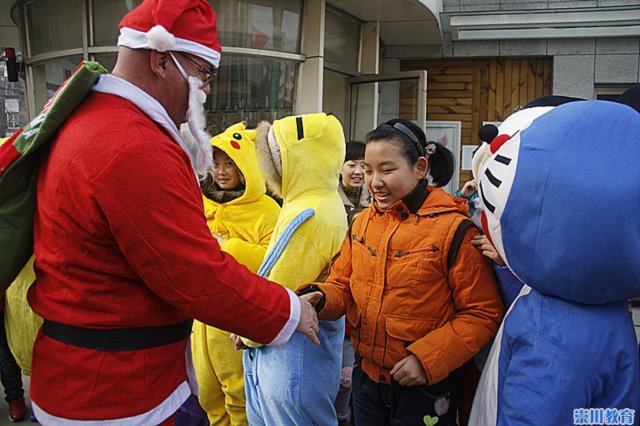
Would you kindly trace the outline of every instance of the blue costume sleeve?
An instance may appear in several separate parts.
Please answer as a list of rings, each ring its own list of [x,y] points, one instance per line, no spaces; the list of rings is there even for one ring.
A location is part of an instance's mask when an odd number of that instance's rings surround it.
[[[494,263],[493,265],[496,275],[497,281],[505,307],[508,309],[520,292],[524,284],[510,271],[508,267],[499,265]]]

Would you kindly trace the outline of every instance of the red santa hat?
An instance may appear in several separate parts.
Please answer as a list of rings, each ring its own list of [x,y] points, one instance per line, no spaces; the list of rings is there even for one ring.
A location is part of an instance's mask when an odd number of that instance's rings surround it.
[[[176,51],[183,52],[200,57],[216,67],[219,65],[221,49],[217,35],[216,16],[210,4],[205,0],[144,0],[141,5],[130,12],[123,18],[119,25],[120,33],[118,40],[118,46],[124,46],[134,49],[151,49],[163,52],[168,51]]]

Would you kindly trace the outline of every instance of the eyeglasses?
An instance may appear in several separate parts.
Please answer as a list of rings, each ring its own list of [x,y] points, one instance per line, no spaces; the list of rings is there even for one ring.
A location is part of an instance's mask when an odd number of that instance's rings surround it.
[[[217,68],[213,67],[209,70],[205,68],[187,55],[183,54],[181,56],[188,60],[192,64],[195,66],[199,73],[206,76],[200,88],[202,89],[211,84],[214,80],[217,72]],[[180,64],[175,57],[172,52],[169,52],[176,65],[184,78],[188,81],[188,77],[186,73]]]

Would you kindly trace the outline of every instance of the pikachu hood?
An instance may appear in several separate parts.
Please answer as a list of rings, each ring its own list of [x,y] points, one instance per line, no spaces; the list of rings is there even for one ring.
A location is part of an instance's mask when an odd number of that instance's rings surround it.
[[[347,229],[346,215],[338,190],[338,176],[345,154],[344,134],[340,123],[335,117],[319,113],[288,117],[259,125],[256,140],[259,160],[269,187],[283,198],[282,209],[259,273],[293,291],[302,284],[315,281],[327,271],[333,257],[339,250]],[[259,419],[262,424],[336,424],[336,415],[333,406],[339,387],[339,375],[325,374],[314,378],[312,386],[301,386],[298,400],[304,409],[297,409],[280,402],[290,397],[290,388],[281,384],[304,376],[306,366],[313,366],[319,371],[340,372],[342,357],[341,349],[344,336],[344,318],[336,321],[320,321],[318,335],[321,345],[317,346],[297,332],[283,348],[262,347],[254,351],[251,358],[245,350],[244,361],[256,380],[245,380],[248,419]],[[270,407],[259,412],[254,407]]]
[[[247,129],[242,122],[231,126],[224,132],[215,136],[211,140],[212,148],[224,151],[234,162],[244,178],[245,184],[244,192],[236,198],[226,202],[213,200],[203,195],[204,208],[209,228],[224,239],[220,247],[255,273],[262,261],[274,227],[280,211],[278,204],[266,194],[266,188],[265,181],[260,171],[256,154],[255,143],[256,130]]]
[[[273,280],[292,289],[301,284],[315,280],[329,264],[331,259],[338,251],[345,234],[347,226],[342,202],[338,193],[338,178],[345,153],[344,135],[341,124],[335,117],[322,113],[292,116],[277,120],[271,125],[265,122],[258,124],[256,142],[260,164],[270,189],[283,198],[282,211],[271,242],[271,247],[288,224],[305,209],[312,209],[315,213],[296,232],[268,277]]]
[[[224,132],[212,137],[210,142],[214,150],[221,150],[229,156],[244,177],[245,190],[241,195],[233,200],[225,202],[225,204],[241,204],[255,201],[266,193],[266,188],[265,181],[259,169],[255,148],[256,129],[246,129],[245,123],[237,123],[227,128]],[[205,197],[205,202],[212,199]]]

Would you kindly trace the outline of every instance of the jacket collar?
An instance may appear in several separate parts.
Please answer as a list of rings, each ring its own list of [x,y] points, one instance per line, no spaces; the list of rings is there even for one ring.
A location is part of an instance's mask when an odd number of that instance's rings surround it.
[[[469,215],[467,201],[449,194],[441,188],[429,187],[427,180],[421,180],[411,192],[385,210],[381,210],[377,205],[375,201],[372,201],[373,211],[379,214],[387,213],[398,216],[403,220],[412,215],[418,216],[435,215],[442,213],[456,211],[467,216]]]
[[[197,180],[197,173],[195,169],[196,159],[186,142],[182,137],[174,122],[170,118],[166,110],[159,102],[137,86],[119,77],[109,74],[102,74],[91,90],[98,92],[114,95],[125,99],[133,104],[152,120],[161,126],[185,152],[190,158],[192,167],[194,171],[194,175]]]
[[[416,214],[423,204],[430,193],[427,189],[428,183],[428,179],[422,179],[411,192],[401,199],[402,202],[407,208],[411,214]]]
[[[387,212],[394,214],[408,217],[409,214],[416,214],[423,204],[429,195],[428,186],[428,180],[424,179],[419,181],[412,191],[404,197],[393,204],[387,209],[383,210],[378,207],[375,201],[371,203],[374,207],[375,211],[380,214]]]

